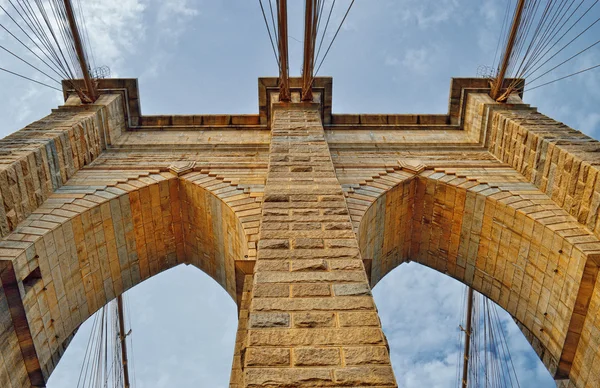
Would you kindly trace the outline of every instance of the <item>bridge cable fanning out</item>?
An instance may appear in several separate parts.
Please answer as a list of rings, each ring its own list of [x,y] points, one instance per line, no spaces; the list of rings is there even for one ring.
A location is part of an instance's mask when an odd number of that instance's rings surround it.
[[[464,335],[464,353],[458,352],[458,360],[456,368],[456,388],[475,388],[479,387],[494,388],[521,388],[507,339],[505,325],[499,315],[498,306],[484,296],[476,292],[471,287],[466,287],[466,296],[463,301],[461,309],[464,313],[465,318],[464,325],[459,326],[459,344],[461,340],[460,336]]]
[[[504,44],[505,48],[502,56],[496,66],[496,73],[492,79],[492,97],[499,101],[505,101],[512,92],[518,90],[533,90],[598,68],[600,65],[589,65],[589,60],[581,56],[586,53],[590,54],[591,49],[598,46],[600,40],[583,47],[585,39],[599,34],[600,19],[597,15],[599,0],[517,0],[510,33],[505,35],[506,22],[502,24],[501,36],[497,44]],[[570,63],[575,64],[575,58],[588,65],[583,70],[571,69],[571,73],[550,81],[543,78],[550,76],[558,69]],[[505,84],[504,79],[512,78],[511,83]],[[530,80],[523,84],[524,78]],[[569,54],[569,50],[574,50],[574,53]],[[493,60],[496,62],[497,52]],[[508,4],[513,5],[512,0]]]
[[[127,331],[125,327],[131,327],[130,319],[124,320],[123,308],[128,309],[128,318],[132,315],[129,310],[129,303],[123,303],[123,297],[119,296],[94,314],[94,318],[76,388],[126,388],[135,387],[136,383],[133,353],[133,344],[131,330]],[[128,361],[125,340],[129,342],[131,362]],[[129,370],[133,371],[133,384],[129,383]]]
[[[90,64],[95,65],[95,58],[91,47],[90,40],[81,0],[76,0],[75,8],[70,0],[8,0],[6,5],[0,4],[0,9],[8,18],[9,24],[0,23],[0,28],[9,36],[11,41],[26,50],[27,58],[17,54],[5,46],[0,46],[2,50],[35,70],[37,76],[47,78],[60,85],[60,79],[65,80],[67,85],[78,93],[84,102],[93,102],[96,98],[95,81],[89,74],[91,70]],[[2,67],[2,71],[53,89],[61,91],[61,89],[52,87],[42,80],[27,76]],[[85,87],[74,81],[82,76],[85,80]],[[58,79],[51,75],[40,67],[49,69]],[[39,67],[29,60],[40,61]]]
[[[273,29],[273,33],[277,38],[277,26],[274,19],[273,14],[273,10],[271,0],[268,0],[270,9],[271,10],[272,26],[270,26],[268,20],[262,0],[259,0],[259,3],[261,10],[264,22],[272,48],[278,68],[280,65],[280,59],[278,55],[276,50],[273,36],[271,32],[271,28]],[[279,42],[276,37],[277,42]]]
[[[321,56],[322,51],[335,8],[336,4],[336,0],[332,0],[329,6],[326,5],[327,0],[306,0],[305,23],[304,57],[302,70],[303,80],[302,101],[312,101],[312,88],[315,79],[330,51],[356,0],[350,2],[339,25],[336,30],[323,55]],[[326,12],[327,14],[326,21],[323,26],[322,20]]]

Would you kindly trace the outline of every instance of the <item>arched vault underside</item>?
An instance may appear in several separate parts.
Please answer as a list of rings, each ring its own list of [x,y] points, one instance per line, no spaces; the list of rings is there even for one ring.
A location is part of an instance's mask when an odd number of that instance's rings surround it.
[[[370,266],[370,279],[373,286],[395,267],[407,261],[415,261],[453,277],[490,298],[513,316],[551,373],[560,374],[561,363],[572,362],[574,354],[568,354],[567,343],[578,343],[589,308],[596,309],[590,302],[600,261],[600,240],[536,187],[510,168],[490,167],[483,168],[453,168],[394,173],[397,183],[377,196],[363,214],[354,213],[362,257]],[[364,185],[358,191],[377,188],[378,179]],[[356,190],[348,193],[349,198],[357,197]]]
[[[128,289],[161,272],[180,264],[194,265],[205,272],[221,285],[237,301],[236,262],[248,256],[248,233],[230,206],[210,188],[223,182],[200,172],[190,172],[179,177],[171,172],[147,171],[113,171],[82,170],[53,194],[9,235],[1,242],[4,256],[13,255],[10,265],[14,271],[4,271],[7,276],[12,272],[23,297],[23,312],[31,328],[31,340],[34,345],[43,375],[47,378],[55,367],[68,343],[81,323],[108,302]],[[233,200],[251,204],[256,200],[239,190],[228,190],[239,198]],[[10,288],[3,278],[4,289]],[[3,358],[11,358],[10,354],[3,354]]]

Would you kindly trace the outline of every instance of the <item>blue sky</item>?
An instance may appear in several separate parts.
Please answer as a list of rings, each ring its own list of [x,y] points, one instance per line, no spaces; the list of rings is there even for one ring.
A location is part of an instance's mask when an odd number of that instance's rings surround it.
[[[143,113],[257,113],[257,77],[276,75],[277,69],[257,1],[155,0],[84,0],[84,8],[97,66],[108,65],[116,77],[139,77]],[[475,76],[479,65],[492,66],[506,0],[357,0],[320,74],[334,77],[333,110],[338,113],[444,113],[447,109],[450,78]],[[133,289],[128,296],[132,313],[135,362],[139,387],[165,387],[191,385],[205,387],[225,387],[228,381],[237,319],[234,301],[212,280],[193,267],[177,267]],[[463,287],[451,279],[414,263],[397,268],[373,289],[390,345],[400,387],[456,387],[456,334]],[[526,93],[524,100],[554,118],[597,138],[600,134],[600,70]],[[62,101],[58,93],[0,73],[0,136],[4,136],[45,115]],[[510,319],[504,318],[523,386],[550,387],[554,384]],[[84,324],[50,381],[49,388],[75,386],[87,337]],[[289,0],[291,75],[299,76],[302,58],[303,0]],[[597,47],[548,77],[547,81],[600,62],[600,51]],[[38,77],[0,52],[0,66]],[[337,26],[349,0],[339,0],[332,24]],[[600,24],[589,31],[583,40],[592,43],[600,34]],[[5,34],[0,33],[0,43],[24,55]],[[575,48],[586,47],[584,41]]]

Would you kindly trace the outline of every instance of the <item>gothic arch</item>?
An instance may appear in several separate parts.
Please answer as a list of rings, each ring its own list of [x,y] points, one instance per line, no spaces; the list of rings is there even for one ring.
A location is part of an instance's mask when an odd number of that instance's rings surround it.
[[[2,284],[11,312],[20,310],[21,317],[12,316],[14,322],[24,322],[28,327],[29,339],[22,326],[14,329],[19,346],[3,343],[1,353],[4,360],[12,360],[25,359],[27,373],[16,373],[12,376],[0,376],[0,382],[9,381],[18,375],[28,375],[33,385],[36,378],[45,380],[49,377],[79,325],[105,304],[128,289],[157,274],[182,263],[196,266],[217,281],[239,304],[242,291],[236,282],[245,279],[235,264],[249,255],[248,229],[243,226],[231,203],[223,199],[218,187],[211,184],[207,174],[191,172],[181,176],[168,172],[136,171],[120,172],[81,170],[66,185],[59,189],[0,243],[3,257]],[[10,298],[10,290],[23,300],[20,308],[15,298]],[[11,381],[12,386],[27,386],[29,382]],[[237,197],[250,197],[241,190]]]
[[[573,218],[534,186],[526,182],[513,182],[509,184],[491,184],[438,169],[425,171],[404,180],[378,197],[362,216],[357,230],[362,256],[370,270],[370,279],[372,286],[398,265],[410,260],[415,261],[453,277],[490,298],[513,316],[550,372],[560,378],[566,378],[574,358],[597,274],[600,241]]]

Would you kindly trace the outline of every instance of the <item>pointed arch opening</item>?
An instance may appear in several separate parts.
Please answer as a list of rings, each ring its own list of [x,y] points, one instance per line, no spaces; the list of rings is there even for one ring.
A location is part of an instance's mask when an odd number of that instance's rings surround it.
[[[459,326],[465,323],[465,286],[458,281],[418,263],[410,262],[401,265],[393,270],[382,279],[373,290],[384,332],[390,347],[390,354],[399,386],[406,387],[431,386],[440,387],[455,387],[461,379],[464,345],[464,337]],[[480,366],[487,358],[491,363],[492,359],[507,363],[504,366],[510,369],[512,363],[521,386],[554,387],[555,382],[510,315],[504,310],[497,307],[499,318],[506,337],[512,360],[500,354],[485,353],[481,348],[474,352]],[[486,338],[481,334],[479,344]]]
[[[180,177],[168,172],[128,172],[127,179],[113,182],[111,173],[106,171],[81,171],[67,184],[58,190],[5,241],[23,241],[23,234],[28,235],[28,242],[11,251],[16,256],[10,261],[11,267],[4,273],[13,272],[16,292],[20,293],[22,314],[30,329],[30,340],[16,346],[6,341],[1,349],[5,359],[19,359],[25,344],[37,363],[37,373],[47,381],[79,326],[88,318],[111,300],[149,278],[181,264],[188,264],[196,267],[215,280],[235,301],[239,302],[245,275],[235,264],[248,257],[248,240],[240,221],[232,208],[216,194],[199,184],[200,174],[193,172]],[[16,341],[21,341],[15,333],[11,333]],[[35,368],[34,364],[25,364],[29,368]]]
[[[205,273],[194,266],[178,265],[142,282],[125,293],[126,331],[132,330],[128,336],[128,355],[131,380],[136,382],[135,386],[169,387],[174,386],[227,386],[230,376],[238,318],[236,305],[224,289]],[[48,382],[48,387],[76,387],[94,319],[98,311],[81,325]]]
[[[513,183],[504,185],[494,185],[439,171],[429,170],[407,179],[381,195],[365,212],[358,227],[359,244],[370,275],[371,285],[375,285],[391,271],[402,263],[414,261],[452,277],[487,297],[505,310],[513,317],[544,364],[555,378],[561,380],[568,379],[586,318],[596,280],[598,240],[530,183]]]

